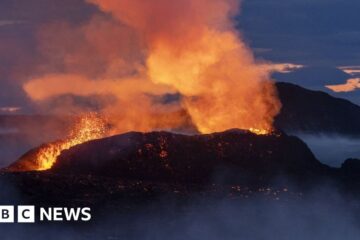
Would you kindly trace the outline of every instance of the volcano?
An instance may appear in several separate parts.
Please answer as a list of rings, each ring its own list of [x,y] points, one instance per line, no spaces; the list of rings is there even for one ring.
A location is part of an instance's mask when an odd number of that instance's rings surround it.
[[[194,193],[206,196],[211,195],[246,197],[256,193],[266,198],[270,197],[278,199],[280,192],[287,197],[299,196],[300,193],[289,191],[287,186],[294,186],[302,192],[312,189],[324,182],[333,182],[343,190],[355,195],[359,194],[360,179],[359,160],[353,159],[346,161],[341,168],[333,168],[323,164],[317,160],[306,144],[296,137],[280,132],[264,135],[257,135],[249,131],[235,129],[219,133],[196,135],[185,135],[167,132],[131,132],[106,138],[89,141],[61,152],[51,169],[43,171],[27,171],[26,167],[36,160],[37,153],[46,145],[33,149],[0,173],[0,181],[4,180],[13,185],[28,199],[35,203],[72,205],[73,203],[96,206],[103,201],[114,201],[118,205],[130,206],[135,202],[147,201],[161,195],[190,196]],[[286,183],[277,190],[279,180]]]
[[[130,179],[160,181],[177,181],[190,183],[195,182],[209,183],[219,177],[226,181],[237,182],[252,180],[270,181],[271,178],[281,175],[305,179],[309,177],[325,175],[331,169],[320,163],[304,143],[298,138],[289,136],[283,133],[275,133],[268,135],[257,135],[248,131],[236,130],[230,130],[225,132],[201,135],[185,135],[166,132],[152,132],[148,133],[132,132],[111,137],[87,142],[64,151],[59,156],[50,171],[54,173],[68,174],[99,175]],[[9,167],[9,170],[18,171],[26,171],[26,167],[35,161],[37,154],[46,144],[37,149],[33,149]]]
[[[312,175],[318,175],[327,171],[327,167],[318,162],[306,145],[296,138],[281,134],[275,135],[259,136],[246,131],[236,130],[231,130],[226,132],[191,136],[162,132],[143,133],[133,132],[83,144],[62,153],[52,169],[53,172],[68,174],[93,174],[142,180],[163,181],[198,182],[209,183],[219,177],[225,181],[238,182],[251,179],[260,179],[265,180],[280,174],[307,178]]]

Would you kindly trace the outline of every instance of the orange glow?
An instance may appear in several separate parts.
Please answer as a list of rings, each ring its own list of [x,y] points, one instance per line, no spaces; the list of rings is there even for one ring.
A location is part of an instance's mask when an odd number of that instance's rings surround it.
[[[54,97],[68,94],[86,97],[97,95],[105,95],[113,97],[116,101],[101,108],[100,114],[109,118],[109,123],[114,126],[112,135],[129,131],[143,131],[180,129],[191,124],[198,132],[205,133],[219,132],[235,128],[246,129],[257,134],[266,134],[272,131],[274,118],[280,110],[281,106],[274,86],[270,78],[271,64],[258,63],[250,50],[242,40],[231,19],[237,14],[239,7],[239,0],[180,0],[176,1],[162,0],[151,1],[145,0],[86,0],[113,18],[95,16],[86,24],[76,27],[63,24],[42,29],[39,35],[40,47],[49,61],[43,64],[41,73],[24,84],[24,89],[35,102],[45,102]],[[154,99],[168,94],[179,94],[179,99],[174,103],[163,103]],[[63,72],[53,71],[60,65]]]
[[[264,129],[260,129],[250,128],[249,131],[255,134],[260,135],[266,135],[271,133],[271,130]]]
[[[57,158],[63,150],[66,150],[76,145],[92,140],[102,138],[106,136],[106,126],[104,120],[95,114],[88,114],[88,115],[81,117],[75,127],[72,131],[68,138],[62,141],[48,144],[37,153],[36,163],[37,169],[26,169],[29,170],[36,170],[40,171],[50,169],[56,161]]]

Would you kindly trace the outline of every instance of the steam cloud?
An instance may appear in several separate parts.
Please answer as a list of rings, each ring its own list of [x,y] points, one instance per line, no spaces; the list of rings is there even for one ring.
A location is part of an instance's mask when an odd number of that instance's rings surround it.
[[[110,115],[117,132],[133,130],[144,131],[179,128],[191,122],[202,133],[221,131],[232,128],[271,130],[274,116],[280,111],[280,104],[277,98],[275,89],[269,77],[269,67],[256,62],[251,52],[241,39],[231,20],[238,13],[239,5],[238,0],[181,0],[177,1],[157,0],[87,0],[89,4],[94,4],[105,14],[93,16],[89,22],[80,26],[72,26],[67,23],[54,23],[42,28],[39,33],[39,46],[46,60],[38,69],[38,71],[24,86],[25,91],[34,101],[43,102],[58,96],[69,94],[80,96],[109,95],[115,97],[116,102],[105,106],[101,109],[103,114]],[[181,95],[179,101],[159,101],[157,97],[166,95]]]

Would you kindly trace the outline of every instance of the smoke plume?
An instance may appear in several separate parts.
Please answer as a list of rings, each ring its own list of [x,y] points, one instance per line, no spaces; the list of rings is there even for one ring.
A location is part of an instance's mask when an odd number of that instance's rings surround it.
[[[181,0],[177,1],[157,0],[87,0],[88,3],[97,5],[102,13],[95,16],[86,24],[79,26],[73,26],[67,23],[53,23],[39,30],[39,46],[46,61],[38,68],[38,72],[24,85],[24,89],[34,101],[41,102],[61,95],[70,94],[82,96],[109,95],[115,97],[116,102],[103,107],[102,114],[110,115],[117,132],[133,130],[144,131],[180,128],[190,122],[203,134],[233,128],[271,130],[274,116],[279,112],[280,106],[274,87],[269,76],[269,66],[257,63],[250,50],[244,43],[234,25],[232,19],[238,13],[239,5],[238,0]],[[159,97],[167,95],[180,95],[178,101],[159,101]]]

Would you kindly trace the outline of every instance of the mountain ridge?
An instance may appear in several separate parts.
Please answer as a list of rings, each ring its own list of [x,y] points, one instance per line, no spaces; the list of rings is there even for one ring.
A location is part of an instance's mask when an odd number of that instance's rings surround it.
[[[360,136],[360,106],[357,105],[348,100],[334,97],[324,92],[310,90],[291,83],[280,82],[282,83],[276,83],[279,97],[283,105],[281,112],[275,119],[275,127],[290,133],[299,132],[319,134],[337,134],[358,137]]]

